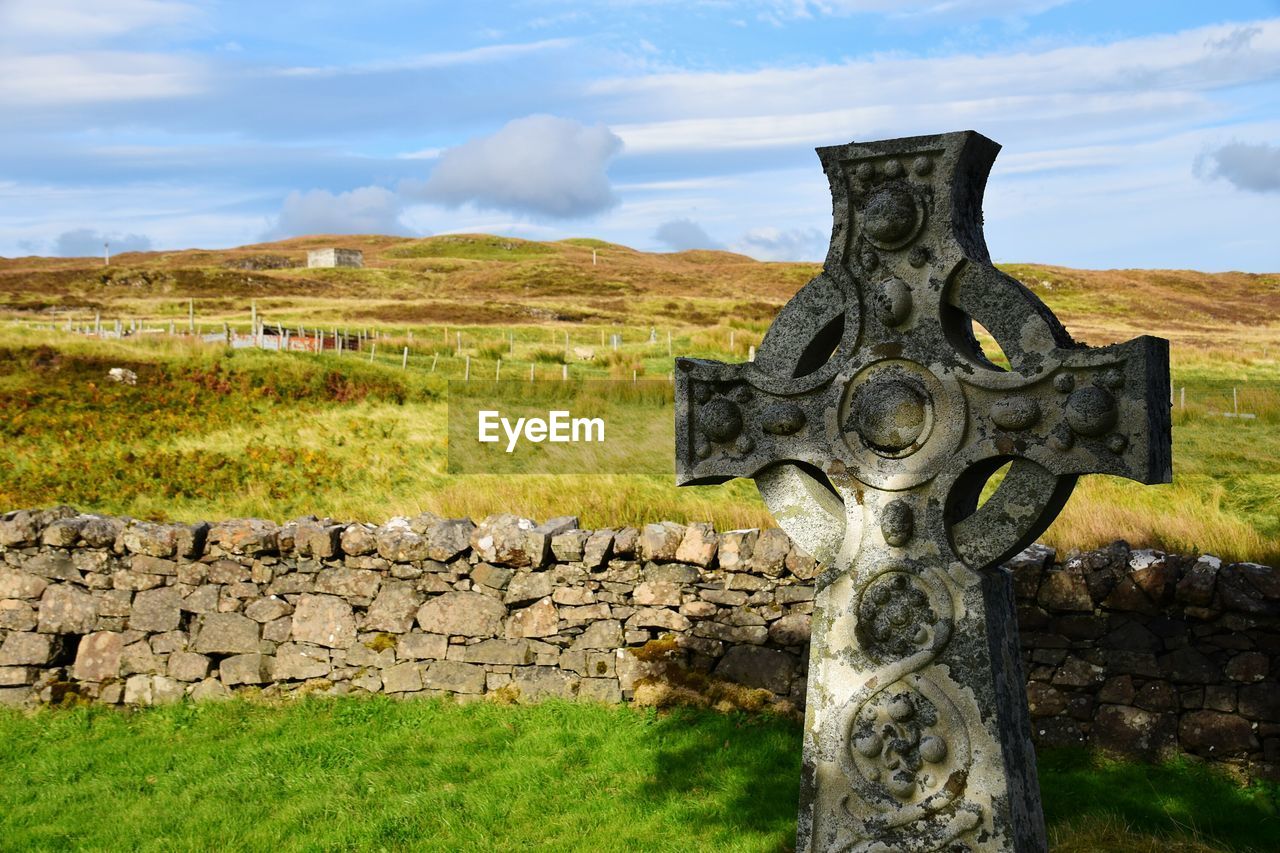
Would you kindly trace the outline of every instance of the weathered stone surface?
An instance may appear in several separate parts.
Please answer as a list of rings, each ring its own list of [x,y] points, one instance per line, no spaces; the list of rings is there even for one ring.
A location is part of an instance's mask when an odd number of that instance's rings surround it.
[[[472,580],[476,583],[494,590],[505,590],[513,578],[515,571],[511,569],[497,567],[486,563],[479,563],[471,569]]]
[[[128,675],[137,673],[158,674],[164,672],[164,663],[161,658],[153,653],[148,643],[144,641],[127,642],[121,653],[121,675]]]
[[[136,555],[130,558],[129,563],[132,570],[137,573],[167,576],[173,576],[177,574],[177,565],[175,561],[146,555]]]
[[[818,573],[820,567],[814,557],[802,548],[794,544],[786,559],[786,568],[793,576],[801,580],[812,580]]]
[[[167,705],[179,703],[184,698],[186,690],[184,685],[176,680],[163,675],[153,675],[151,679],[152,685],[152,703],[156,705]]]
[[[25,665],[45,665],[51,661],[58,647],[53,639],[48,635],[20,632],[9,633],[0,646],[0,666]]]
[[[352,606],[337,596],[314,594],[304,594],[298,599],[292,619],[292,637],[297,642],[332,648],[349,648],[356,640],[356,628]]]
[[[277,648],[272,670],[273,678],[278,681],[287,680],[303,680],[324,677],[330,673],[330,654],[328,649],[310,645],[293,643],[286,643]]]
[[[80,570],[72,559],[60,552],[41,552],[25,561],[23,568],[26,572],[48,579],[83,583],[84,579]]]
[[[783,695],[788,694],[791,681],[795,674],[795,659],[785,652],[761,647],[735,646],[727,651],[715,669],[715,674],[722,678],[752,687],[761,688]]]
[[[438,519],[427,526],[421,531],[428,541],[427,555],[430,559],[442,562],[448,562],[456,558],[469,548],[471,536],[476,526],[470,519]]]
[[[529,642],[522,639],[514,640],[487,640],[464,647],[464,662],[510,666],[521,666],[535,663],[536,656]]]
[[[1037,599],[1042,606],[1051,611],[1092,611],[1093,602],[1084,578],[1079,572],[1067,569],[1046,572],[1042,579]]]
[[[360,524],[351,524],[344,528],[340,537],[340,547],[346,555],[357,556],[369,554],[375,551],[377,547],[377,539],[375,529],[368,525]]]
[[[679,606],[682,599],[680,584],[661,581],[647,581],[638,585],[633,592],[632,599],[635,604],[642,606]]]
[[[578,687],[577,696],[578,700],[608,704],[617,704],[622,702],[622,695],[618,681],[613,678],[592,678],[588,677],[581,680]]]
[[[26,602],[14,599],[0,599],[0,631],[17,631],[21,632],[32,631],[36,628],[38,621],[36,609]]]
[[[635,556],[640,533],[638,529],[631,527],[623,527],[613,531],[612,546],[614,555],[619,558],[629,558]]]
[[[236,613],[209,613],[200,617],[200,624],[193,650],[202,653],[215,653],[230,654],[251,653],[259,650],[259,625],[242,614]]]
[[[524,637],[531,638],[553,636],[558,632],[559,614],[549,595],[526,608],[512,611],[507,623],[507,636],[512,639]]]
[[[638,609],[624,624],[628,629],[637,628],[659,628],[677,631],[684,631],[689,629],[692,625],[689,619],[675,611],[664,608],[647,607]]]
[[[180,624],[182,599],[175,587],[163,587],[139,592],[134,597],[128,624],[130,629],[151,632],[162,632],[175,630]]]
[[[539,566],[543,563],[543,553],[530,553],[530,534],[536,526],[532,520],[509,514],[487,516],[471,533],[469,539],[471,547],[481,561],[499,565],[518,567]]]
[[[112,574],[112,584],[115,589],[138,591],[155,588],[164,584],[163,576],[151,574],[135,572],[128,570],[118,570]]]
[[[1248,719],[1273,723],[1280,723],[1280,684],[1273,682],[1261,684],[1252,684],[1241,687],[1239,693],[1239,709],[1241,714]]]
[[[52,522],[43,530],[40,540],[42,544],[52,547],[69,548],[76,544],[80,537],[80,531],[87,520],[82,517],[72,517],[74,518],[59,519]]]
[[[614,538],[614,530],[596,530],[589,535],[584,546],[582,561],[583,565],[590,569],[596,569],[606,564],[612,555]]]
[[[523,703],[541,701],[549,698],[570,699],[576,696],[581,679],[571,674],[549,666],[518,667],[513,673],[513,686],[518,692],[518,700]]]
[[[72,670],[73,677],[79,681],[102,682],[117,678],[120,673],[124,645],[122,634],[115,632],[95,632],[81,638]]]
[[[387,693],[401,693],[422,691],[424,684],[422,674],[422,665],[411,662],[406,662],[398,664],[387,669],[382,674],[383,689]]]
[[[409,633],[398,638],[395,652],[400,659],[444,659],[448,645],[448,637],[438,634]]]
[[[368,611],[364,626],[364,630],[381,631],[398,634],[403,634],[411,629],[418,609],[423,604],[423,599],[415,590],[412,584],[405,582],[388,581],[382,584],[381,590]]]
[[[586,543],[590,534],[588,531],[576,529],[557,534],[551,538],[551,550],[556,561],[563,562],[576,562],[582,560]]]
[[[1225,672],[1228,678],[1234,681],[1245,682],[1259,682],[1265,680],[1270,670],[1269,656],[1260,652],[1243,652],[1232,657],[1226,667]]]
[[[293,612],[293,607],[285,600],[274,595],[256,599],[246,606],[244,612],[246,616],[256,622],[263,624],[274,621]]]
[[[274,522],[258,519],[241,519],[217,524],[210,529],[208,536],[209,543],[220,548],[227,553],[251,556],[273,553],[279,550],[279,527]]]
[[[555,584],[551,573],[543,571],[519,571],[514,574],[508,582],[503,600],[508,606],[518,606],[550,596],[554,590]]]
[[[92,516],[85,516],[80,529],[80,535],[83,542],[90,548],[109,548],[115,543],[125,527],[125,523],[119,519],[106,517]]]
[[[808,644],[811,628],[811,617],[807,614],[796,613],[781,617],[769,626],[769,637],[772,642],[784,646],[800,646]]]
[[[657,562],[671,562],[676,560],[676,553],[685,535],[685,526],[672,522],[648,523],[640,533],[637,550],[638,556],[642,559]]]
[[[744,571],[748,569],[755,544],[759,536],[759,530],[732,530],[721,534],[718,555],[720,567],[728,571]]]
[[[376,533],[377,551],[379,555],[393,562],[411,562],[429,558],[429,544],[428,539],[412,530],[407,519],[397,518],[388,522],[378,529]]]
[[[1103,749],[1130,754],[1134,753],[1152,755],[1172,742],[1173,735],[1172,724],[1169,718],[1163,715],[1124,705],[1102,705],[1095,718],[1092,740],[1095,745]]]
[[[750,570],[772,577],[779,577],[785,569],[785,561],[790,549],[790,542],[783,530],[771,528],[760,531],[747,565]]]
[[[1212,601],[1218,572],[1221,567],[1221,560],[1207,555],[1199,558],[1186,572],[1176,586],[1176,599],[1186,605],[1208,607]]]
[[[0,668],[0,688],[10,688],[26,686],[33,683],[39,670],[33,667],[19,666],[5,666]]]
[[[591,623],[574,641],[570,647],[574,650],[613,650],[623,645],[623,631],[621,623],[613,618]]]
[[[424,631],[451,636],[489,637],[499,634],[506,609],[502,603],[487,595],[466,591],[446,593],[430,599],[419,608],[417,614],[417,622]]]
[[[125,683],[124,702],[129,705],[148,706],[153,705],[153,689],[152,676],[144,674],[138,674],[129,677]]]
[[[45,579],[22,571],[0,567],[0,599],[25,599],[32,600],[40,598],[48,584]]]
[[[310,557],[321,560],[334,558],[342,553],[341,538],[344,529],[342,525],[325,524],[314,522],[302,522],[295,527],[294,536],[295,548],[299,556]]]
[[[42,633],[69,634],[84,634],[93,630],[97,621],[97,605],[92,596],[67,586],[56,585],[46,588],[41,598],[39,609],[38,631]]]
[[[675,559],[680,562],[705,567],[710,566],[715,560],[720,538],[710,523],[695,522],[687,526],[683,537],[675,553]]]
[[[564,516],[549,519],[541,524],[536,525],[526,536],[526,542],[525,549],[529,556],[531,566],[537,567],[543,565],[552,557],[551,544],[555,536],[563,534],[578,528],[578,518],[571,516]]]
[[[1179,727],[1179,737],[1182,744],[1193,752],[1216,757],[1244,755],[1251,751],[1259,749],[1260,745],[1248,721],[1236,715],[1210,711],[1196,711],[1182,715]]]
[[[158,524],[134,520],[129,522],[120,533],[120,540],[124,548],[131,553],[163,558],[174,556],[177,550],[178,529],[176,525]]]
[[[170,655],[167,665],[167,673],[170,677],[183,682],[194,682],[203,680],[208,674],[211,663],[207,656],[193,652],[177,651]]]
[[[485,671],[482,666],[446,660],[438,660],[429,664],[423,678],[423,685],[425,689],[445,691],[462,694],[476,694],[483,693],[485,689]]]
[[[188,612],[202,614],[216,612],[219,596],[219,587],[211,585],[204,585],[193,590],[183,600],[181,609]]]
[[[320,571],[315,577],[314,592],[344,597],[357,604],[369,604],[377,594],[381,584],[381,576],[378,572],[360,569],[334,568]]]
[[[219,665],[220,679],[227,686],[264,684],[272,678],[271,668],[272,658],[257,653],[230,656],[222,660]]]
[[[0,545],[10,547],[17,547],[36,544],[42,531],[42,526],[34,514],[28,511],[20,511],[16,513],[0,516]]]
[[[192,688],[190,695],[191,699],[198,703],[224,701],[234,698],[231,690],[216,679],[206,678]]]

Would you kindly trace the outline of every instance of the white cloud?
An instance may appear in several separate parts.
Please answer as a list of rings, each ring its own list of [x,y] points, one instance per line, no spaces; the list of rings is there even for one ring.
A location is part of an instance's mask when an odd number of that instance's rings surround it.
[[[74,54],[16,55],[0,56],[0,104],[44,107],[58,105],[165,98],[192,94],[204,88],[203,67],[182,57],[119,51],[87,51]]]
[[[102,255],[104,251],[104,244],[109,242],[111,254],[139,251],[147,251],[151,249],[151,240],[147,236],[138,234],[105,234],[85,228],[63,232],[54,240],[53,251],[55,255],[63,257],[86,257]]]
[[[1240,189],[1256,192],[1280,192],[1280,147],[1264,143],[1255,144],[1232,142],[1198,157],[1195,163],[1194,170],[1198,176],[1206,178],[1223,178]]]
[[[51,40],[61,42],[98,41],[140,30],[189,24],[200,17],[200,10],[190,3],[165,0],[112,0],[108,3],[79,0],[5,0],[0,5],[0,40],[24,44],[36,38],[46,44]]]
[[[770,3],[780,14],[802,16],[810,14],[830,16],[844,16],[854,14],[879,14],[891,17],[964,17],[972,19],[1018,17],[1038,14],[1072,0],[775,0]]]
[[[654,239],[676,252],[694,249],[716,249],[723,248],[721,244],[714,240],[698,223],[686,218],[678,218],[661,223],[654,232]]]
[[[408,234],[408,229],[400,220],[402,207],[400,198],[389,190],[376,186],[368,186],[337,194],[324,190],[297,191],[289,193],[274,224],[263,239],[270,239],[317,234]]]
[[[829,237],[815,228],[782,229],[774,227],[760,227],[749,230],[730,246],[733,251],[753,257],[759,260],[819,261],[826,257]]]
[[[524,43],[489,45],[468,49],[427,53],[390,60],[334,66],[304,66],[281,69],[277,73],[284,76],[312,77],[319,76],[324,77],[344,75],[384,73],[411,70],[421,70],[506,61],[545,51],[563,49],[574,45],[575,39],[557,38]]]
[[[201,17],[201,10],[188,3],[159,0],[115,0],[109,3],[95,3],[82,0],[0,0],[0,105],[46,108],[72,104],[155,99],[193,94],[206,88],[202,61],[170,53],[110,48],[107,43],[119,38],[192,25]]]
[[[401,186],[406,195],[450,207],[472,204],[476,207],[561,218],[577,218],[610,209],[617,201],[606,172],[609,163],[622,147],[622,142],[608,127],[584,125],[572,120],[546,115],[536,115],[514,120],[490,136],[476,138],[442,152],[432,173],[425,182],[407,182]]]
[[[1024,130],[1030,134],[1081,138],[1120,130],[1148,136],[1196,121],[1220,120],[1225,108],[1210,92],[1273,80],[1280,66],[1280,19],[1249,24],[1201,27],[1177,33],[1028,52],[919,57],[879,56],[845,63],[736,72],[678,72],[605,79],[588,87],[602,109],[627,119],[612,125],[632,153],[742,150],[844,142],[852,135],[865,139],[968,127]]]

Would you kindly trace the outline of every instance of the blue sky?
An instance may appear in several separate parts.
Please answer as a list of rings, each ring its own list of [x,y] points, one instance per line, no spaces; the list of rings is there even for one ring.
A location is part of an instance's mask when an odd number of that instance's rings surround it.
[[[316,232],[430,234],[479,230],[542,240],[589,235],[652,251],[718,246],[766,259],[821,259],[830,229],[830,200],[814,146],[972,128],[1004,145],[987,189],[987,239],[995,259],[1097,267],[1160,267],[1280,271],[1280,0],[1215,3],[1075,0],[638,0],[485,2],[172,2],[168,0],[0,0],[0,255],[89,254],[109,238],[117,249],[219,247]]]

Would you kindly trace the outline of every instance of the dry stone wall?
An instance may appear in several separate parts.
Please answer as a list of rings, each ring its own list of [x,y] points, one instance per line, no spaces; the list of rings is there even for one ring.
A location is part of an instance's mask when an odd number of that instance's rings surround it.
[[[88,701],[132,705],[225,698],[236,692],[484,696],[524,702],[550,697],[649,703],[692,701],[723,707],[799,709],[803,702],[810,620],[818,565],[777,530],[716,532],[706,524],[653,523],[641,529],[580,530],[572,517],[537,523],[508,514],[474,522],[426,515],[374,525],[308,518],[280,525],[255,519],[188,525],[93,516],[64,507],[0,515],[0,702],[19,705]],[[1118,544],[1057,562],[1053,550],[1035,545],[1012,560],[1035,738],[1042,744],[1089,744],[1123,752],[1155,755],[1172,748],[1239,763],[1273,779],[1280,770],[1280,574],[1262,565],[1168,555]]]

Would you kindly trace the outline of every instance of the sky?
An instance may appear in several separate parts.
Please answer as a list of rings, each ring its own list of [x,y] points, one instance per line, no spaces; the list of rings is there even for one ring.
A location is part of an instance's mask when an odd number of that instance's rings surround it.
[[[475,3],[390,0],[275,2],[144,0],[0,0],[0,255],[86,255],[133,249],[220,248],[307,234],[485,232],[542,240],[592,236],[654,252],[719,247],[766,260],[820,260],[827,252],[832,204],[814,147],[972,128],[1004,145],[986,189],[986,237],[994,260],[1084,267],[1280,271],[1280,0],[1217,2],[1161,0],[521,0]]]

